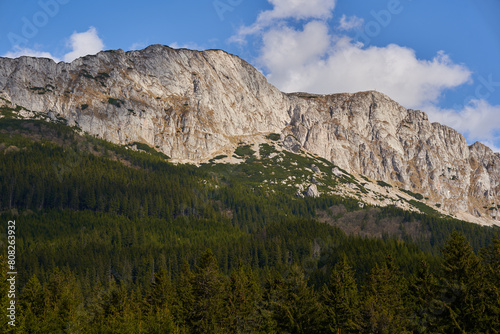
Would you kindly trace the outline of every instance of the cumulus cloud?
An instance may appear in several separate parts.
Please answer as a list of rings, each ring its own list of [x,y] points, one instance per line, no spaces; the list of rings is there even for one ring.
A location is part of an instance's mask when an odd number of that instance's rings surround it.
[[[62,57],[63,61],[70,62],[77,58],[91,54],[95,54],[104,49],[104,43],[98,35],[96,28],[90,27],[87,31],[82,33],[74,32],[69,38],[67,45],[71,50]],[[19,46],[14,46],[12,51],[7,52],[3,57],[14,58],[25,56],[50,58],[57,62],[62,61],[58,57],[54,56],[49,52],[41,51]]]
[[[48,52],[34,50],[29,48],[22,48],[18,46],[14,46],[14,50],[7,52],[4,56],[4,57],[11,58],[17,58],[23,56],[25,56],[47,58],[53,59],[55,62],[59,62],[61,60],[59,59]]]
[[[500,150],[496,144],[500,143],[500,105],[492,105],[485,100],[481,99],[473,99],[461,110],[442,109],[436,106],[430,105],[423,108],[428,114],[431,121],[438,122],[449,126],[466,135],[469,143],[480,141],[491,148],[496,152],[500,152]]]
[[[328,19],[332,18],[335,1],[320,0],[314,1],[297,0],[293,1],[277,0],[267,0],[275,7],[271,10],[261,13],[254,24],[240,29],[233,40],[244,40],[251,35],[261,40],[261,46],[257,63],[267,74],[268,79],[280,89],[287,92],[298,91],[326,94],[340,92],[353,92],[367,90],[377,90],[388,95],[405,106],[415,108],[430,103],[437,102],[444,90],[456,87],[470,81],[471,72],[463,65],[456,64],[443,52],[439,52],[430,60],[418,59],[414,50],[393,44],[382,47],[369,46],[353,40],[345,35],[346,31],[362,28],[363,20],[355,16],[340,18],[337,31],[331,31]],[[289,19],[302,19],[306,22],[297,22],[289,23]]]
[[[72,50],[64,56],[64,61],[69,62],[73,61],[73,60],[86,55],[95,54],[103,50],[104,46],[103,42],[99,36],[95,27],[90,27],[87,31],[82,33],[74,32],[71,36],[69,40],[68,45]]]
[[[304,78],[303,71],[311,63],[319,63],[320,58],[328,49],[330,45],[328,29],[322,22],[317,21],[313,21],[306,24],[303,31],[298,31],[289,27],[283,27],[269,30],[263,37],[263,46],[259,60],[262,65],[271,70],[270,76],[280,87],[291,86],[299,87],[298,83]],[[294,83],[287,82],[291,79]]]
[[[256,22],[249,26],[244,26],[240,28],[237,34],[230,39],[230,41],[244,43],[246,36],[260,32],[266,28],[273,25],[282,20],[293,19],[299,20],[312,19],[327,19],[331,17],[337,0],[269,0],[267,1],[273,5],[273,9],[261,12],[258,16]]]
[[[418,107],[424,104],[437,101],[445,89],[456,87],[470,80],[470,71],[462,65],[455,64],[441,51],[431,60],[423,60],[417,58],[414,50],[393,44],[383,47],[364,47],[345,38],[338,39],[328,34],[328,27],[323,22],[311,22],[306,25],[302,31],[286,28],[271,30],[264,35],[261,55],[258,60],[261,66],[268,70],[268,77],[270,81],[286,92],[299,91],[326,94],[337,92],[352,92],[368,90],[376,90],[386,94],[407,107]]]
[[[270,10],[260,13],[254,24],[240,28],[230,41],[245,42],[251,39],[261,46],[255,61],[267,76],[269,81],[285,92],[301,91],[324,94],[370,90],[376,90],[386,94],[406,107],[422,109],[429,114],[430,119],[448,125],[465,134],[469,142],[480,141],[498,152],[500,145],[500,106],[491,105],[485,100],[473,100],[460,110],[445,110],[438,107],[440,98],[445,91],[472,82],[470,70],[464,65],[455,63],[444,51],[437,52],[431,59],[422,59],[417,57],[413,49],[393,44],[382,46],[370,46],[369,40],[364,40],[364,44],[349,37],[349,33],[355,34],[364,31],[368,28],[363,19],[356,16],[342,15],[333,30],[331,22],[336,1],[305,1],[267,0],[274,7]]]
[[[336,1],[334,0],[268,0],[273,5],[273,9],[261,13],[258,18],[258,21],[265,22],[271,22],[276,19],[292,18],[299,19],[320,18],[325,19],[331,17]]]
[[[348,17],[344,14],[340,19],[338,28],[339,30],[348,31],[356,29],[360,29],[362,28],[364,24],[364,20],[363,19],[356,16],[352,16]]]

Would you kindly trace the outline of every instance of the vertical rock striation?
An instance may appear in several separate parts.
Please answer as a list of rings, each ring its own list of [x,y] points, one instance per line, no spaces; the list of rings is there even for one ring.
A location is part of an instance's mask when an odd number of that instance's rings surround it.
[[[270,84],[262,74],[242,59],[219,50],[196,51],[153,45],[141,51],[108,51],[78,59],[70,63],[56,63],[48,59],[25,57],[14,59],[0,58],[0,97],[30,110],[48,113],[51,117],[60,116],[91,134],[119,144],[143,142],[155,147],[179,162],[195,162],[205,161],[223,152],[232,152],[240,140],[251,141],[271,133],[281,133],[284,147],[293,151],[303,149],[330,160],[341,168],[424,195],[448,212],[468,220],[481,219],[490,220],[497,215],[496,206],[500,204],[500,155],[480,143],[468,146],[463,136],[449,127],[436,123],[430,123],[425,113],[403,107],[385,95],[377,92],[363,92],[351,94],[318,95],[303,93],[285,94]]]

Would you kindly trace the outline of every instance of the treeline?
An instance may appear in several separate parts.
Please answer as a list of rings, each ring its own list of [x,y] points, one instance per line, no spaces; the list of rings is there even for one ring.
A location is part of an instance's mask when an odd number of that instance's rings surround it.
[[[387,253],[393,253],[401,269],[408,274],[415,271],[419,262],[424,259],[433,267],[438,266],[438,258],[432,254],[423,252],[419,247],[411,243],[396,240],[368,239],[346,235],[337,228],[309,219],[291,219],[271,223],[250,233],[244,231],[229,220],[195,219],[191,217],[180,217],[171,221],[154,218],[130,219],[122,216],[84,211],[47,211],[43,213],[19,216],[2,216],[6,221],[15,219],[17,226],[17,250],[19,271],[24,273],[19,279],[19,288],[25,285],[29,276],[36,275],[43,282],[49,279],[48,274],[57,267],[70,269],[86,285],[106,284],[110,276],[121,282],[137,284],[142,287],[151,279],[151,273],[163,267],[171,276],[179,275],[185,262],[196,267],[198,257],[208,248],[212,249],[219,262],[219,268],[223,274],[229,274],[242,261],[260,272],[268,269],[283,270],[291,264],[299,264],[306,268],[312,284],[319,287],[327,280],[326,268],[347,253],[351,254],[358,277],[364,276],[377,263],[383,262]]]
[[[258,332],[269,333],[360,332],[373,333],[427,332],[432,333],[495,332],[496,324],[498,317],[498,241],[492,241],[499,231],[451,219],[402,211],[393,207],[360,209],[357,200],[332,196],[300,199],[279,187],[261,187],[247,176],[258,173],[260,179],[271,178],[257,161],[234,165],[176,166],[167,162],[162,154],[138,152],[87,136],[81,136],[62,124],[2,119],[0,125],[0,221],[16,220],[16,268],[19,273],[16,284],[19,306],[18,333],[231,333]],[[317,211],[327,212],[332,206],[343,206],[347,212],[360,211],[366,215],[374,213],[373,225],[388,217],[398,217],[401,237],[386,235],[378,239],[347,235],[340,229],[317,221]],[[412,224],[412,233],[406,233],[406,224]],[[6,293],[3,289],[0,297],[4,306]],[[447,241],[453,231],[461,231]]]
[[[290,333],[497,333],[500,326],[500,240],[496,239],[493,244],[476,254],[463,235],[455,232],[442,250],[442,260],[437,271],[431,272],[427,263],[423,260],[413,275],[403,275],[393,256],[387,255],[385,260],[371,269],[362,285],[358,284],[350,254],[346,254],[335,263],[324,286],[316,290],[310,286],[303,267],[296,264],[288,266],[282,271],[267,269],[261,277],[257,270],[241,261],[227,276],[221,273],[217,259],[211,251],[206,251],[193,266],[186,264],[178,275],[172,277],[163,267],[152,274],[146,289],[141,289],[138,285],[117,280],[111,276],[105,285],[85,286],[70,269],[54,269],[48,275],[48,280],[42,283],[36,275],[31,276],[21,293],[18,303],[17,333]],[[6,305],[5,283],[2,287],[2,306]],[[8,328],[3,319],[2,328]]]
[[[0,153],[4,154],[0,162],[0,212],[13,209],[20,211],[37,211],[54,209],[79,211],[86,210],[116,214],[130,218],[154,217],[171,220],[181,216],[209,219],[220,219],[226,210],[235,224],[250,229],[260,227],[271,221],[291,216],[311,218],[318,207],[326,208],[332,204],[343,203],[350,209],[358,208],[357,201],[331,197],[324,199],[305,199],[300,201],[288,194],[275,194],[265,190],[251,187],[239,181],[241,171],[232,170],[233,166],[222,169],[199,168],[189,165],[174,165],[167,162],[160,156],[137,152],[88,136],[82,137],[60,125],[9,120],[12,127],[2,126],[10,129],[16,126],[18,131],[1,132],[2,122],[0,122]],[[29,139],[36,135],[53,139]]]
[[[261,188],[252,183],[245,183],[247,173],[258,173],[262,179],[273,176],[264,174],[266,169],[258,168],[259,162],[236,165],[209,165],[199,168],[189,165],[173,165],[165,161],[162,156],[133,151],[89,136],[79,136],[71,128],[62,125],[35,121],[1,120],[0,128],[0,212],[7,212],[13,209],[20,213],[41,212],[45,210],[90,211],[117,215],[123,218],[134,220],[150,217],[162,219],[168,222],[183,217],[197,220],[201,219],[223,221],[230,220],[232,225],[246,232],[252,233],[272,222],[287,220],[294,217],[306,219],[315,218],[317,210],[325,210],[334,205],[343,205],[348,212],[360,209],[356,200],[334,196],[300,199],[276,186],[272,188]],[[456,220],[412,213],[390,207],[378,209],[380,213],[378,219],[388,216],[403,217],[402,230],[405,222],[421,222],[421,234],[403,236],[403,240],[418,242],[419,246],[427,251],[435,253],[452,230],[458,229],[466,235],[476,250],[491,241],[492,230]]]

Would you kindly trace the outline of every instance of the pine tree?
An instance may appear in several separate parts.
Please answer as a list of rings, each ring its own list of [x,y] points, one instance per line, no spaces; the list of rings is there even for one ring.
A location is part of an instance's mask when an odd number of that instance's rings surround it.
[[[259,325],[260,317],[257,311],[257,306],[260,300],[260,288],[259,283],[254,276],[250,267],[239,266],[230,276],[226,293],[226,296],[228,308],[229,332],[234,333],[251,333],[256,331]]]
[[[117,283],[113,280],[111,280],[108,287],[102,297],[100,308],[100,313],[96,315],[97,322],[94,326],[104,333],[108,333],[119,332],[128,333],[127,328],[127,309],[129,306],[129,300],[127,291],[123,285]]]
[[[472,247],[463,234],[457,232],[453,232],[442,251],[444,260],[442,269],[441,297],[439,303],[441,310],[439,320],[439,330],[449,333],[464,333],[475,332],[481,328],[489,326],[483,323],[483,319],[482,315],[485,310],[486,291],[485,289],[484,272],[479,257],[473,252]]]
[[[188,331],[191,322],[194,316],[194,311],[192,307],[195,303],[195,299],[193,289],[193,279],[194,275],[186,261],[182,266],[180,275],[175,288],[175,298],[172,304],[172,312],[177,323],[183,331]]]
[[[334,266],[328,283],[324,288],[322,295],[322,300],[325,307],[325,314],[329,329],[335,333],[351,333],[356,332],[356,320],[358,316],[359,304],[358,292],[353,271],[347,260],[345,254],[340,261]]]
[[[500,333],[500,238],[496,237],[493,241],[491,246],[484,248],[481,253],[485,269],[486,297],[485,303],[486,309],[482,316],[483,320],[482,322],[488,326],[483,328],[484,332],[495,333]]]
[[[225,284],[223,276],[219,273],[217,261],[211,250],[207,250],[202,256],[197,271],[192,279],[193,304],[189,306],[192,310],[192,315],[189,320],[189,324],[193,333],[206,333],[223,331],[228,326],[226,317],[227,311],[227,306],[224,301],[224,286]]]
[[[424,260],[422,260],[418,271],[411,281],[409,288],[409,300],[412,311],[411,319],[414,330],[422,333],[427,332],[435,327],[437,313],[440,313],[435,308],[435,302],[439,292],[438,285],[438,281],[434,274],[430,272],[429,264]]]
[[[381,266],[376,266],[371,272],[367,283],[364,290],[364,296],[361,307],[361,313],[358,326],[362,333],[402,333],[406,331],[408,321],[405,306],[404,297],[406,293],[406,285],[394,262],[393,256],[389,256],[386,262]]]
[[[155,278],[151,285],[152,289],[151,293],[147,299],[147,302],[148,332],[157,333],[174,333],[177,331],[171,311],[171,307],[174,296],[173,289],[168,273],[162,268],[158,273],[155,273]]]
[[[66,327],[71,323],[78,322],[76,310],[79,305],[83,302],[79,285],[76,279],[69,270],[60,270],[57,266],[51,274],[48,281],[45,286],[46,293],[45,314],[43,321],[48,325],[48,331],[59,331]]]
[[[275,287],[278,289],[275,293],[275,299],[272,304],[273,308],[273,317],[276,322],[278,333],[319,333],[323,332],[321,325],[323,322],[323,314],[321,306],[316,295],[312,289],[308,286],[302,269],[296,265],[292,265],[285,278]]]
[[[272,275],[268,270],[266,273],[266,279],[262,295],[261,303],[259,304],[258,311],[260,315],[261,321],[259,328],[260,332],[265,333],[278,333],[277,326],[277,322],[274,316],[275,305],[282,299],[283,293],[283,278],[275,271]]]
[[[43,332],[43,327],[41,326],[45,317],[46,308],[46,294],[41,284],[36,275],[33,275],[29,280],[23,289],[19,303],[20,309],[20,318],[24,321],[21,326],[22,330],[21,331],[29,333]]]

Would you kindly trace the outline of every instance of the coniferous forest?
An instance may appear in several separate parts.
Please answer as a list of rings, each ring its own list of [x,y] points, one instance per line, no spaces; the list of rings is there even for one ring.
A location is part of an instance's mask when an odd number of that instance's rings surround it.
[[[166,156],[143,144],[119,146],[89,136],[63,124],[12,118],[4,107],[0,125],[0,201],[2,282],[0,300],[2,310],[8,308],[8,221],[15,221],[16,251],[16,327],[8,325],[9,318],[2,316],[1,330],[7,333],[500,333],[500,232],[498,228],[482,227],[430,212],[424,214],[406,211],[393,207],[359,207],[359,200],[330,195],[300,198],[287,188],[262,181],[280,174],[271,173],[249,152],[240,153],[246,160],[238,165],[218,164],[216,160],[200,166],[171,164]],[[286,154],[297,165],[311,163],[306,156]],[[344,226],[358,224],[363,233],[352,233]],[[397,228],[384,229],[388,224]]]

